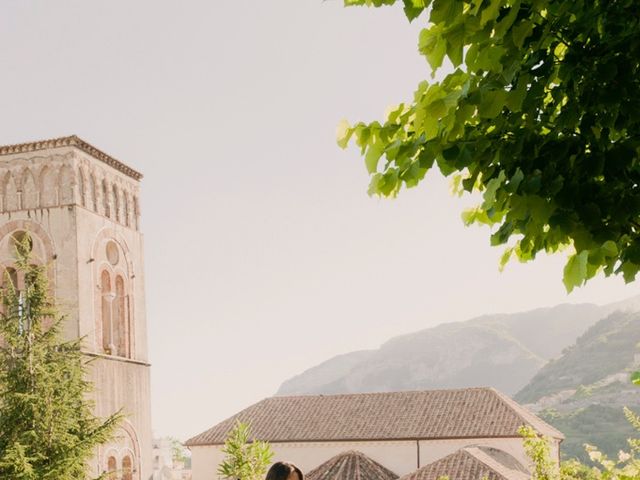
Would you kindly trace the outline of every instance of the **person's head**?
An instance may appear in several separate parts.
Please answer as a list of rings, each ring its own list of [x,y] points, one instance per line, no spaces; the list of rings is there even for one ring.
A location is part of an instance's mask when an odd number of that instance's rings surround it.
[[[304,476],[300,469],[292,463],[288,462],[277,462],[272,465],[267,474],[266,480],[304,480]]]

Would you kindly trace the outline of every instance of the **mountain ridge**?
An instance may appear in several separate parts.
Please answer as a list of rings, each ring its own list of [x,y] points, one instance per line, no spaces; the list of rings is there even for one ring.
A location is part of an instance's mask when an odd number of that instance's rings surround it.
[[[591,303],[572,304],[568,303],[510,314],[487,314],[459,322],[448,322],[407,334],[392,337],[375,349],[350,352],[333,357],[283,382],[275,395],[306,394],[353,393],[414,389],[447,388],[488,385],[512,395],[523,388],[548,361],[561,355],[564,348],[570,345],[591,326],[615,309],[640,309],[640,296],[606,305],[598,305]]]

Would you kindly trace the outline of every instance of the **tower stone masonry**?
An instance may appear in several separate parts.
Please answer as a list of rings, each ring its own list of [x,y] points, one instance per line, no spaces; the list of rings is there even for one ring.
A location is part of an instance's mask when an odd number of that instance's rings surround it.
[[[0,147],[0,264],[12,273],[14,240],[27,231],[33,239],[33,254],[37,261],[47,265],[51,284],[61,311],[67,316],[64,329],[66,339],[83,338],[83,352],[92,359],[89,374],[94,386],[95,413],[103,418],[121,409],[126,416],[113,441],[99,448],[91,465],[94,474],[115,470],[117,480],[148,480],[151,476],[150,366],[148,362],[143,251],[143,237],[139,230],[140,218],[139,198],[141,174],[75,136]]]

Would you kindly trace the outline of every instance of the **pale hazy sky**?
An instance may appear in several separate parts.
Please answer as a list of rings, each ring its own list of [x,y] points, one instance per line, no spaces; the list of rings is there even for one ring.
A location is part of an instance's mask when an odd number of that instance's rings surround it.
[[[463,227],[459,212],[470,202],[448,196],[448,181],[433,173],[424,184],[392,201],[369,198],[366,194],[368,179],[356,149],[342,151],[335,146],[335,129],[339,119],[379,119],[388,105],[409,99],[417,83],[430,72],[416,51],[418,26],[409,27],[399,8],[379,10],[343,9],[341,0],[211,0],[191,1],[3,0],[0,6],[0,145],[75,134],[144,173],[142,208],[146,247],[147,301],[152,368],[153,420],[156,433],[187,438],[259,399],[273,394],[283,380],[338,353],[377,346],[391,336],[485,313],[519,311],[568,301],[605,303],[637,294],[638,285],[624,286],[619,279],[601,279],[567,297],[561,282],[562,258],[542,258],[532,265],[511,264],[502,275],[496,269],[501,250],[489,247],[487,230]]]

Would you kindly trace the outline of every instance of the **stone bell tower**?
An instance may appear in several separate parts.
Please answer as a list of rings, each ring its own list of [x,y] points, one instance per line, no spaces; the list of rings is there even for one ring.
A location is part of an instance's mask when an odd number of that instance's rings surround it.
[[[121,409],[126,417],[112,443],[99,448],[92,465],[95,474],[115,470],[117,480],[148,480],[151,476],[151,447],[150,393],[145,304],[143,249],[143,237],[139,230],[140,211],[139,200],[141,174],[75,136],[0,147],[0,263],[9,270],[13,261],[11,242],[23,232],[29,232],[33,240],[33,256],[39,261],[50,266],[49,277],[60,308],[67,316],[64,332],[67,338],[85,337],[83,348],[86,355],[93,358],[90,373],[94,386],[96,414],[104,417]]]

